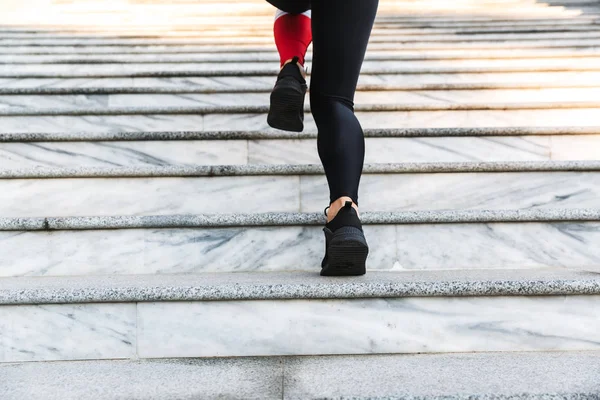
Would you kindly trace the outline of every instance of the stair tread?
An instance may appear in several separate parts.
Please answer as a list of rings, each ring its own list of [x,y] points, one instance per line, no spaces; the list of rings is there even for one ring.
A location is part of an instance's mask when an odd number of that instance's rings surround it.
[[[270,139],[294,139],[317,138],[317,131],[309,130],[299,133],[266,129],[262,130],[235,131],[231,130],[215,131],[139,131],[93,132],[14,132],[0,133],[0,142],[36,142],[59,141],[98,141],[187,140],[247,140]],[[415,128],[393,129],[365,129],[365,137],[434,137],[457,136],[515,136],[538,135],[600,135],[600,126],[579,126],[545,127],[525,126],[523,127],[516,127],[446,128]]]
[[[371,272],[362,277],[349,279],[320,277],[317,272],[212,273],[196,274],[58,277],[12,277],[0,279],[0,304],[36,304],[69,303],[177,301],[316,299],[399,297],[448,296],[549,295],[585,295],[600,294],[600,273],[549,268],[548,269],[494,270],[411,271]]]
[[[325,221],[322,213],[269,212],[265,213],[231,214],[136,215],[57,217],[0,217],[0,231],[35,231],[80,230],[171,228],[241,227],[294,226],[322,225]],[[536,209],[490,210],[438,210],[416,211],[361,212],[361,219],[364,225],[379,224],[423,224],[515,222],[552,222],[567,221],[571,222],[600,221],[600,210],[593,208],[540,208]]]
[[[185,166],[133,166],[111,167],[52,167],[42,166],[31,168],[9,169],[0,169],[0,179],[61,178],[90,178],[163,177],[205,177],[228,176],[277,175],[323,175],[323,167],[318,164],[247,164],[243,165],[207,165]],[[364,165],[363,174],[439,173],[500,172],[540,172],[563,171],[600,171],[600,160],[551,160],[549,161],[516,161],[414,162],[392,163],[373,163]]]
[[[92,397],[98,400],[111,400],[117,398],[139,399],[218,398],[304,399],[308,398],[339,399],[342,393],[352,394],[353,399],[393,398],[442,400],[485,399],[571,399],[594,398],[600,390],[598,382],[600,358],[599,351],[581,351],[577,352],[559,352],[467,353],[416,355],[376,355],[356,356],[215,358],[178,360],[170,359],[26,363],[0,364],[0,372],[4,378],[0,384],[0,397],[5,400],[75,400]]]

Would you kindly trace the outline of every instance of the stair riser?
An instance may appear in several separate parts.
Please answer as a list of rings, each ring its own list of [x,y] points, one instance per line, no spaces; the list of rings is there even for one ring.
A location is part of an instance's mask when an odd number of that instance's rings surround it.
[[[38,179],[0,179],[0,217],[102,216],[113,215],[160,215],[177,214],[283,212],[316,212],[329,203],[329,193],[324,175],[308,176],[278,176],[182,177],[166,178],[114,178]],[[367,174],[361,180],[359,201],[364,210],[379,211],[461,210],[551,208],[595,208],[600,194],[600,172],[571,172],[483,173]]]
[[[290,139],[286,140],[145,141],[141,142],[116,141],[112,142],[54,142],[0,143],[0,163],[2,170],[39,167],[61,167],[170,166],[268,164],[320,164],[316,146],[316,139]],[[585,160],[598,160],[597,149],[600,144],[600,135],[564,136],[477,137],[381,138],[366,138],[365,163],[438,162]]]
[[[94,304],[72,305],[0,306],[0,329],[3,333],[0,362],[94,359],[238,356],[410,353],[516,351],[599,350],[600,312],[597,306],[600,296],[556,296],[518,297],[410,298],[338,300],[300,300]]]
[[[59,116],[0,116],[0,133],[15,132],[84,132],[147,131],[175,131],[179,130],[196,131],[264,130],[268,128],[266,114],[252,114],[164,115],[153,114],[149,115]],[[597,124],[599,109],[584,109],[506,110],[426,111],[404,111],[356,112],[364,129],[431,128],[464,127],[472,128],[483,127],[512,127],[535,126],[543,127],[588,126]],[[311,114],[305,116],[305,130],[317,131]]]
[[[68,110],[89,108],[108,109],[127,107],[195,107],[268,105],[270,92],[257,93],[157,94],[148,93],[140,94],[43,95],[0,95],[0,110],[15,110],[49,108],[56,108]],[[600,98],[600,87],[596,88],[569,88],[493,90],[397,91],[370,91],[358,92],[355,98],[355,105],[376,104],[416,104],[431,105],[519,103],[553,102],[558,104],[566,102],[593,102]],[[309,107],[309,96],[305,96],[305,106]]]
[[[324,252],[324,237],[320,226],[312,227],[282,227],[102,230],[39,232],[0,232],[0,276],[61,276],[163,274],[246,271],[292,271],[296,270],[318,272]],[[563,222],[559,223],[499,223],[392,225],[367,225],[364,229],[370,249],[366,267],[370,270],[479,269],[512,269],[554,267],[563,267],[600,271],[600,248],[596,245],[600,240],[600,222]]]

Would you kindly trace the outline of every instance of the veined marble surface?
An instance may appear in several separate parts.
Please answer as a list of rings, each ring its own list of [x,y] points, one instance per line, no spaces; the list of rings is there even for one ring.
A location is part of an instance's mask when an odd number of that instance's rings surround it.
[[[268,105],[269,101],[269,92],[262,93],[218,93],[194,94],[190,93],[172,94],[124,94],[26,95],[0,95],[0,110],[14,110],[48,108],[70,109],[101,108],[109,109],[123,107],[191,107]],[[460,104],[548,102],[560,103],[565,102],[596,101],[600,96],[600,88],[584,88],[516,89],[491,90],[397,91],[370,91],[358,92],[355,98],[355,105],[373,104],[421,104],[425,105]],[[310,105],[308,95],[305,100],[306,106]]]
[[[239,140],[217,141],[207,140],[205,141],[144,141],[134,142],[124,141],[102,142],[40,142],[18,143],[0,143],[0,163],[1,169],[24,168],[43,166],[68,167],[79,166],[87,166],[108,167],[121,166],[216,165],[248,164],[248,141]]]
[[[35,232],[0,232],[0,276],[55,276],[192,273],[246,271],[319,271],[325,247],[323,233],[320,227],[258,227],[248,228],[109,230]],[[369,270],[467,269],[508,269],[562,267],[600,272],[600,247],[596,245],[600,240],[600,223],[594,222],[562,223],[514,223],[391,225],[366,225],[364,229],[370,250],[367,266]]]
[[[195,53],[179,54],[166,50],[161,54],[128,54],[127,50],[123,50],[118,54],[95,55],[91,54],[21,55],[0,55],[0,62],[11,63],[53,63],[81,61],[93,62],[100,61],[104,62],[127,63],[177,62],[270,62],[275,63],[279,61],[278,55],[272,51],[251,53]],[[366,56],[365,62],[374,62],[382,60],[410,61],[421,60],[441,60],[445,59],[462,60],[471,59],[475,60],[496,59],[525,59],[572,58],[600,56],[600,52],[595,49],[574,49],[560,49],[550,50],[538,49],[526,51],[520,50],[488,50],[470,51],[440,50],[413,52],[400,50],[385,52],[370,51]],[[593,25],[578,26],[574,25],[569,27],[561,27],[557,29],[568,29],[582,31],[595,29]],[[43,36],[47,34],[2,33],[3,38],[10,36],[35,37]],[[379,32],[384,36],[396,36],[395,32],[406,32],[406,29],[384,29]],[[211,32],[214,36],[231,35],[235,28]],[[196,32],[182,32],[168,31],[167,35],[190,35]],[[512,27],[486,27],[492,30],[512,30]],[[274,32],[270,29],[264,33],[272,37]],[[306,61],[311,62],[312,58],[310,50]],[[482,27],[474,29],[478,31],[487,29]],[[436,31],[443,31],[447,29],[437,28]],[[418,29],[414,32],[419,32],[427,29]],[[376,27],[372,34],[377,34]]]
[[[320,164],[315,139],[283,140],[224,140],[160,141],[68,142],[0,143],[0,169],[15,169],[41,166],[54,167],[70,167],[85,166],[94,167],[141,166],[251,164]],[[446,161],[534,161],[551,160],[550,136],[522,136],[518,137],[432,137],[420,138],[366,138],[366,163],[384,163]],[[593,151],[586,146],[597,143],[600,136],[589,136],[590,141],[579,140],[579,147],[563,146],[559,140],[562,160],[594,159]]]
[[[47,217],[70,216],[201,214],[205,213],[314,212],[321,210],[330,200],[325,175],[311,176],[285,175],[281,176],[179,177],[137,178],[0,179],[0,217]],[[370,174],[362,175],[358,201],[364,210],[377,211],[460,210],[552,208],[597,208],[600,195],[600,172],[499,172],[483,173]]]
[[[549,160],[551,151],[549,147],[549,138],[541,136],[523,136],[519,137],[472,137],[452,138],[448,137],[426,138],[367,138],[365,142],[365,163],[425,162],[436,161],[466,161],[485,160],[489,161],[526,160]],[[308,140],[253,140],[248,142],[249,164],[319,164],[320,160],[317,151],[317,144],[315,139]],[[586,147],[582,145],[581,153],[590,154]],[[580,152],[572,151],[569,156],[574,156]]]
[[[596,306],[600,296],[542,296],[532,297],[399,298],[391,299],[192,302],[133,303],[33,306],[4,306],[0,308],[0,334],[0,362],[94,359],[190,357],[273,355],[417,353],[449,352],[596,350],[600,349],[597,333],[600,328],[600,312]]]
[[[141,358],[221,356],[410,353],[497,351],[530,351],[585,350],[600,349],[600,311],[597,306],[600,296],[548,297],[408,298],[403,299],[307,301],[303,300],[273,301],[190,303],[138,303],[138,351]]]
[[[548,109],[546,110],[511,110],[507,111],[495,110],[437,111],[358,112],[357,116],[363,128],[397,128],[410,127],[414,128],[473,127],[507,127],[530,126],[550,127],[567,126],[590,126],[598,123],[599,109]],[[249,130],[268,129],[265,114],[209,114],[204,117],[204,130]],[[40,125],[44,121],[51,121],[55,118],[66,121],[68,117],[0,117],[0,129],[9,132],[2,124],[5,120],[8,126],[16,118],[22,123],[23,128],[28,129],[24,126],[26,121],[39,121]],[[186,116],[164,116],[164,120],[171,119],[171,130],[180,125],[185,126],[182,121],[186,121]],[[114,127],[116,123],[111,122],[119,117],[86,117],[86,121],[97,118],[99,124],[106,126],[107,122]],[[312,116],[308,113],[305,117],[305,130],[317,130]],[[86,130],[98,131],[102,129],[99,125],[94,128],[86,123]],[[133,116],[128,119],[137,118],[141,119],[149,117]],[[111,128],[105,126],[104,131]],[[70,129],[65,126],[63,131]]]
[[[145,178],[133,179],[121,178],[37,180],[0,180],[0,216],[43,216],[124,215],[157,215],[207,213],[260,212],[278,211],[287,212],[299,211],[299,176],[236,176],[231,177],[177,178]]]
[[[0,362],[70,360],[128,358],[135,357],[137,335],[136,304],[84,304],[80,305],[66,304],[64,305],[8,306],[0,306]]]
[[[234,74],[239,71],[260,70],[277,72],[278,62],[274,61],[259,62],[253,61],[246,61],[238,63],[208,62],[197,62],[163,63],[159,61],[152,63],[140,63],[88,64],[84,63],[46,64],[19,64],[18,73],[42,73],[73,74],[77,75],[82,73],[91,74],[102,74],[118,72],[127,73],[135,73],[153,71],[166,71],[172,72],[179,71],[229,71]],[[497,69],[508,68],[538,68],[542,70],[550,68],[561,68],[575,70],[583,70],[593,68],[600,68],[600,58],[590,57],[586,58],[494,59],[478,59],[426,60],[413,61],[407,60],[382,60],[372,61],[366,60],[363,64],[364,71],[394,68],[395,69],[419,69],[440,68],[447,69],[455,67],[484,69],[489,68]],[[16,66],[9,64],[0,64],[0,74],[14,73]],[[0,47],[7,41],[3,40]]]
[[[428,84],[497,84],[504,83],[549,86],[559,83],[565,85],[589,84],[591,82],[597,82],[600,77],[600,72],[588,71],[571,71],[556,72],[488,73],[466,74],[398,74],[361,75],[359,79],[359,86],[364,85],[380,85],[385,84],[406,87]],[[154,78],[145,77],[125,78],[28,78],[0,78],[0,84],[5,88],[52,87],[190,87],[198,88],[205,87],[227,89],[225,88],[256,87],[270,89],[274,83],[275,75],[271,76],[241,77],[230,76],[226,77],[188,77],[180,78],[176,77]]]
[[[453,173],[427,174],[368,174],[362,176],[359,192],[359,203],[363,209],[383,211],[401,210],[488,209],[518,209],[562,207],[569,208],[597,208],[600,195],[600,174],[593,172],[551,172],[534,172],[530,173]],[[301,211],[316,211],[322,203],[327,203],[329,194],[325,176],[301,176]]]
[[[212,44],[224,46],[235,46],[251,44],[267,44],[272,43],[273,37],[267,33],[266,35],[240,34],[233,37],[229,35],[218,36],[214,35],[206,35],[194,37],[125,38],[103,37],[28,37],[6,38],[2,41],[4,46],[34,45],[59,46],[87,46],[104,45],[127,46],[164,45],[195,45]],[[555,32],[529,32],[525,35],[520,32],[480,32],[476,35],[456,35],[434,32],[421,31],[421,35],[381,35],[376,32],[370,38],[370,44],[385,43],[407,43],[436,42],[440,43],[463,42],[487,42],[491,41],[506,42],[516,42],[554,39],[558,40],[583,39],[592,39],[600,37],[600,33],[593,29],[587,31]],[[268,27],[272,24],[267,24],[262,27]]]

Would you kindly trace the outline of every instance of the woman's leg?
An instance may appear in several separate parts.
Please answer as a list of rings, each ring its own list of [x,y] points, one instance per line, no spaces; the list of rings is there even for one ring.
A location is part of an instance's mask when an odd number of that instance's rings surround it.
[[[332,219],[348,198],[355,204],[358,204],[358,189],[364,161],[364,138],[362,129],[353,111],[353,102],[358,79],[378,6],[378,0],[323,0],[312,3],[313,56],[310,95],[312,112],[318,128],[318,150],[329,184],[331,205],[328,215],[328,220]]]
[[[277,129],[301,132],[304,127],[304,102],[307,87],[305,77],[304,60],[307,49],[311,42],[312,38],[310,11],[310,0],[267,0],[278,8],[274,25],[274,33],[275,41],[280,57],[280,63],[281,69],[270,97],[270,106],[267,121],[270,126]]]
[[[274,35],[275,41],[279,54],[281,67],[290,62],[295,56],[299,59],[298,63],[303,67],[305,63],[305,56],[308,48],[312,40],[311,17],[311,11],[308,10],[300,14],[291,14],[278,9],[276,15],[274,25]]]

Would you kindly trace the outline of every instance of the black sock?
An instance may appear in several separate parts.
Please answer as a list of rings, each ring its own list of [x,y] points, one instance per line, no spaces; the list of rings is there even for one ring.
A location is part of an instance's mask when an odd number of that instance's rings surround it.
[[[338,213],[330,222],[326,223],[326,227],[333,232],[342,227],[351,226],[361,230],[362,232],[362,225],[360,219],[359,219],[355,209],[352,206],[352,201],[346,201],[344,207],[340,209]]]

